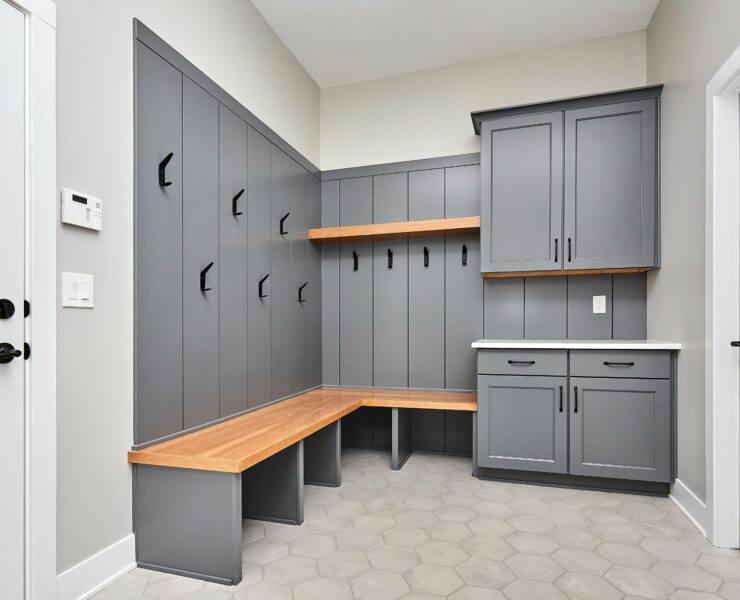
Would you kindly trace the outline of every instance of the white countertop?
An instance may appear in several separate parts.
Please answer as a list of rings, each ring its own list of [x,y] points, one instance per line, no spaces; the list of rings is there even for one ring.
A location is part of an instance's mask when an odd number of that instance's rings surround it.
[[[577,350],[679,350],[683,347],[680,343],[651,340],[514,340],[492,339],[481,339],[472,343],[472,348],[489,349],[554,349]]]

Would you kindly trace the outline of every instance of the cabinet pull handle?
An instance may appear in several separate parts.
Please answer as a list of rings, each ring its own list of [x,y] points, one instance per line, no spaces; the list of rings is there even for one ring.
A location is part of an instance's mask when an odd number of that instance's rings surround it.
[[[535,364],[534,360],[527,361],[517,360],[508,360],[508,364],[512,365],[523,366],[530,366]]]
[[[428,247],[424,246],[423,252],[424,256],[424,268],[429,267],[429,252]]]
[[[604,361],[604,366],[611,367],[631,367],[635,365],[635,363],[633,362],[618,362]]]
[[[571,262],[572,256],[572,247],[571,238],[568,238],[568,262]]]
[[[215,262],[210,262],[200,273],[200,288],[201,292],[211,291],[212,288],[206,286],[206,277],[208,272],[213,266]]]
[[[574,413],[578,413],[578,387],[574,385]]]
[[[391,248],[387,249],[387,268],[392,270],[393,266],[393,252]]]
[[[171,186],[172,182],[166,180],[166,168],[173,156],[172,151],[158,164],[158,173],[159,185],[162,187],[166,187]]]
[[[554,262],[558,263],[558,242],[559,242],[558,238],[555,238],[554,249]]]
[[[264,284],[269,277],[270,275],[269,273],[263,277],[259,282],[258,291],[258,295],[260,299],[268,297],[268,295],[263,293],[263,288]]]
[[[243,194],[245,190],[246,189],[242,189],[233,197],[232,202],[232,212],[233,216],[239,216],[243,214],[243,212],[239,211],[238,212],[237,204],[239,199]]]
[[[284,230],[284,224],[286,220],[290,214],[290,212],[288,212],[280,219],[279,224],[280,229],[279,230],[280,235],[285,235],[290,232]]]
[[[303,292],[304,288],[308,285],[308,282],[305,282],[299,287],[298,292],[298,302],[302,303],[306,301],[303,297]]]
[[[467,266],[468,262],[468,252],[467,245],[463,243],[462,250],[462,266]]]
[[[359,266],[359,260],[358,255],[355,250],[354,252],[353,250],[353,271],[357,271]]]
[[[563,386],[559,386],[559,412],[562,413],[563,411]]]

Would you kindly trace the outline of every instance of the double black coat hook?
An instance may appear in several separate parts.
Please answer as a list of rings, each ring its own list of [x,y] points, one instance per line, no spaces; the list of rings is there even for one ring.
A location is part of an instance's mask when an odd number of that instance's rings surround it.
[[[239,216],[243,214],[243,212],[239,211],[238,212],[237,204],[239,199],[243,194],[245,190],[245,189],[242,188],[234,197],[232,200],[232,212],[233,216]]]
[[[173,156],[172,151],[158,164],[158,175],[159,185],[162,187],[166,187],[171,186],[172,182],[166,180],[166,168]]]
[[[428,247],[424,246],[423,252],[424,256],[424,267],[429,267],[429,251]]]
[[[308,285],[308,282],[305,282],[299,287],[298,292],[298,301],[300,302],[304,302],[307,300],[303,298],[303,292],[304,288]]]
[[[463,243],[462,250],[462,266],[467,266],[468,260],[468,254],[467,245]]]
[[[392,249],[388,248],[387,251],[388,269],[392,269],[393,267],[393,253]]]
[[[353,271],[357,271],[358,269],[359,263],[359,259],[357,254],[356,251],[353,251]]]
[[[206,292],[211,290],[213,288],[206,287],[206,277],[208,272],[213,266],[215,262],[210,262],[200,273],[200,286],[201,292]]]
[[[288,233],[290,232],[284,230],[284,225],[285,221],[288,217],[290,214],[290,212],[287,212],[280,220],[280,235],[284,235]]]
[[[269,277],[270,275],[269,273],[263,277],[259,282],[258,289],[258,295],[260,299],[268,297],[268,295],[263,293],[263,288],[264,284]]]

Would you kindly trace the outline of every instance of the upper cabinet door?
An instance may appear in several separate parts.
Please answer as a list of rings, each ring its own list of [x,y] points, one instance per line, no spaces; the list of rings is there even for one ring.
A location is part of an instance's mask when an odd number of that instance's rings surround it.
[[[563,115],[562,111],[548,113],[498,119],[483,124],[481,129],[482,145],[481,160],[482,182],[481,231],[481,271],[486,272],[505,272],[558,270],[562,268],[562,249],[561,230],[562,221]]]
[[[657,146],[656,101],[651,99],[565,111],[565,218],[564,227],[565,249],[565,269],[627,268],[656,266],[656,154]]]

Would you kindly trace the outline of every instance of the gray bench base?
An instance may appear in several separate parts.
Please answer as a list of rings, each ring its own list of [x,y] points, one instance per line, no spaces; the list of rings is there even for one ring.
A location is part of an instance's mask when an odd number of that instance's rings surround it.
[[[394,470],[400,470],[412,453],[412,409],[404,408],[392,408],[391,456],[391,468]]]
[[[308,437],[304,441],[304,474],[305,484],[310,485],[333,487],[341,486],[341,420],[329,425]]]

